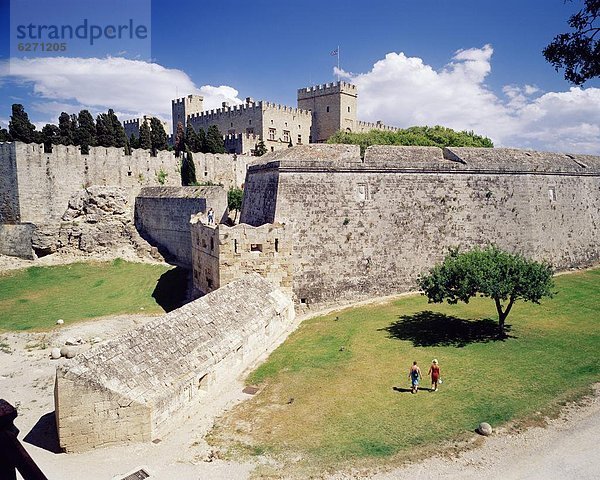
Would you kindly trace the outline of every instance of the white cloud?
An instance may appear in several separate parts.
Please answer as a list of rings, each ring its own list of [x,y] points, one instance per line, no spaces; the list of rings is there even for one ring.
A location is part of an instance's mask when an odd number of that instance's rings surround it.
[[[437,71],[418,58],[407,57],[402,53],[388,53],[384,59],[377,61],[369,72],[356,74],[340,71],[341,75],[359,86],[359,119],[370,121],[381,120],[388,124],[403,127],[415,125],[442,125],[459,130],[471,130],[494,139],[495,145],[600,154],[600,88],[573,88],[564,92],[543,92],[535,85],[508,85],[503,88],[504,97],[497,95],[484,83],[491,70],[492,46],[486,45],[479,49],[459,50],[444,68]]]
[[[109,107],[122,114],[122,119],[134,117],[143,113],[156,115],[164,119],[171,119],[171,100],[178,95],[197,94],[204,95],[206,108],[217,108],[224,100],[232,104],[241,103],[237,90],[228,86],[197,86],[186,73],[180,70],[166,68],[158,64],[115,57],[99,58],[75,58],[55,57],[53,58],[13,59],[8,63],[0,64],[0,80],[11,81],[32,86],[34,95],[39,99],[35,103],[36,110],[43,114],[47,114],[47,120],[55,122],[61,111],[75,112],[83,108],[88,108],[92,113],[104,111]]]

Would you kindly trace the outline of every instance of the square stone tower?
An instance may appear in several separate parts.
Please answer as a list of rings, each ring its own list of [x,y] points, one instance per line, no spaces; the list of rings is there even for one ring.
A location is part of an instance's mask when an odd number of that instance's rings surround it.
[[[339,130],[350,131],[355,131],[357,100],[357,86],[341,81],[299,89],[297,98],[298,108],[312,111],[311,143],[323,142]]]
[[[203,96],[190,94],[185,97],[172,100],[172,116],[173,128],[172,132],[174,136],[177,131],[177,126],[178,122],[181,122],[185,131],[187,118],[190,114],[196,114],[203,111]]]

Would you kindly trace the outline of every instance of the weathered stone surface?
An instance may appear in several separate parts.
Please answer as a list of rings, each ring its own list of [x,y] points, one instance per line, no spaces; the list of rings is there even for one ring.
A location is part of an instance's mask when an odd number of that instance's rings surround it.
[[[99,446],[134,441],[149,441],[165,434],[171,426],[169,421],[178,411],[201,401],[205,394],[215,394],[221,385],[232,380],[265,351],[269,344],[282,333],[294,318],[293,304],[290,298],[256,273],[231,283],[218,290],[131,331],[119,338],[96,346],[57,369],[55,398],[60,444],[69,451],[80,451]]]
[[[505,250],[521,253],[533,259],[549,261],[558,269],[591,265],[600,259],[600,157],[500,149],[449,148],[380,146],[369,147],[361,161],[357,146],[309,145],[267,154],[248,170],[240,222],[256,226],[278,222],[291,229],[295,261],[293,287],[295,299],[314,304],[357,299],[406,291],[415,288],[417,277],[443,258],[449,247],[469,248],[494,243]]]
[[[485,423],[487,422],[483,422],[481,423],[480,423],[477,429],[477,432],[484,436],[488,436],[492,434],[493,430],[489,423]]]
[[[61,358],[61,349],[57,347],[51,349],[50,355],[52,359],[57,359]]]

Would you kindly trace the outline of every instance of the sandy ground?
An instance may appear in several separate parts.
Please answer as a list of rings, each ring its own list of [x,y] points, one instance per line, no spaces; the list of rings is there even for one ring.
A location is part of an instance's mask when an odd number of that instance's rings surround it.
[[[90,339],[97,337],[105,341],[154,318],[141,315],[124,315],[69,325],[58,326],[49,333],[7,333],[0,335],[0,396],[18,408],[19,416],[15,423],[20,430],[19,439],[49,479],[119,479],[143,466],[154,479],[248,479],[256,463],[230,462],[212,458],[211,449],[203,439],[216,417],[250,396],[242,392],[242,380],[224,386],[222,392],[209,403],[179,419],[173,432],[158,443],[142,444],[100,449],[80,454],[58,453],[54,415],[53,391],[55,367],[69,359],[50,360],[50,348],[63,346],[67,338],[82,338],[86,344],[75,348],[83,350],[91,347]],[[594,397],[586,400],[582,405],[566,407],[559,419],[551,420],[546,428],[532,428],[517,434],[511,429],[500,430],[482,441],[482,446],[451,457],[441,456],[390,471],[365,477],[354,474],[337,474],[331,479],[370,478],[374,480],[411,479],[504,479],[599,479],[600,473],[600,385],[596,385]],[[304,319],[317,314],[313,312],[299,317],[290,330],[294,329]],[[375,302],[387,301],[390,297]]]

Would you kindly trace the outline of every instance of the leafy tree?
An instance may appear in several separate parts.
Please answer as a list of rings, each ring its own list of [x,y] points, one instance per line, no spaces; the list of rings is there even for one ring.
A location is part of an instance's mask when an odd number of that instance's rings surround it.
[[[228,207],[229,211],[235,211],[234,223],[237,219],[237,216],[239,211],[241,210],[243,197],[243,190],[238,188],[231,188],[228,192],[227,198],[228,200]]]
[[[220,153],[225,153],[225,148],[224,143],[223,136],[216,125],[211,125],[208,129],[206,139],[206,147],[207,153],[211,153],[215,154]]]
[[[12,136],[11,136],[6,128],[2,128],[1,130],[0,128],[0,142],[12,142],[13,140]]]
[[[151,134],[149,125],[145,122],[142,122],[142,124],[140,127],[139,144],[139,148],[150,150],[152,147]]]
[[[167,135],[162,124],[160,120],[154,117],[150,120],[150,129],[152,149],[155,155],[156,151],[167,150],[168,148]]]
[[[114,129],[111,117],[107,114],[103,113],[97,116],[96,121],[97,142],[99,146],[108,147],[115,147],[115,136]]]
[[[73,145],[75,140],[72,118],[68,113],[62,112],[59,117],[59,123],[58,127],[59,131],[59,136],[58,143],[64,145]]]
[[[178,122],[174,142],[174,149],[176,158],[179,158],[180,154],[184,151],[186,147],[185,140],[185,135],[182,122]],[[192,149],[190,146],[190,152]]]
[[[442,147],[493,147],[493,143],[489,138],[478,135],[471,131],[458,132],[446,127],[438,126],[431,127],[425,126],[416,126],[396,131],[373,130],[363,133],[355,133],[339,131],[330,138],[327,143],[338,144],[357,144],[361,146],[361,154],[363,154],[368,146],[375,145],[433,146]]]
[[[9,133],[14,141],[20,141],[26,143],[38,142],[41,138],[36,131],[36,127],[30,121],[27,114],[24,109],[23,105],[19,104],[12,104],[12,113],[9,125]]]
[[[556,70],[565,69],[564,76],[566,80],[576,85],[580,85],[593,78],[600,77],[600,0],[585,0],[583,9],[569,18],[568,24],[574,31],[557,35],[550,44],[545,47],[543,54],[546,60],[553,65]]]
[[[261,156],[267,153],[267,148],[263,140],[261,139],[256,145],[254,151],[254,156]]]
[[[96,126],[93,118],[90,112],[84,109],[79,112],[78,117],[77,128],[75,132],[75,144],[81,146],[81,153],[85,154],[89,154],[89,146],[97,146],[96,131]]]
[[[195,169],[192,152],[187,147],[182,159],[181,171],[181,175],[182,185],[185,186],[193,185],[197,184],[196,174]]]
[[[201,152],[202,146],[198,135],[195,131],[190,122],[188,122],[185,132],[184,141],[186,147],[190,149],[194,153]]]
[[[59,144],[61,143],[61,133],[60,128],[55,125],[51,124],[46,124],[42,129],[42,138],[44,146],[44,153],[52,153],[52,145]]]
[[[498,313],[500,333],[504,336],[505,320],[515,302],[520,299],[539,304],[542,297],[553,297],[552,267],[548,264],[527,260],[522,255],[506,253],[493,245],[483,249],[476,248],[464,253],[459,253],[458,249],[452,249],[442,263],[432,268],[427,275],[421,276],[418,281],[419,287],[432,303],[441,303],[446,299],[451,305],[461,301],[467,303],[473,297],[477,295],[493,298]]]
[[[198,137],[198,142],[197,146],[199,152],[206,153],[208,152],[207,147],[207,140],[206,133],[204,129],[200,128],[197,135]]]
[[[127,140],[126,134],[124,130],[123,124],[119,121],[118,117],[111,108],[109,109],[107,115],[111,125],[111,129],[113,134],[114,140],[113,139],[114,146],[121,148],[126,146]]]

